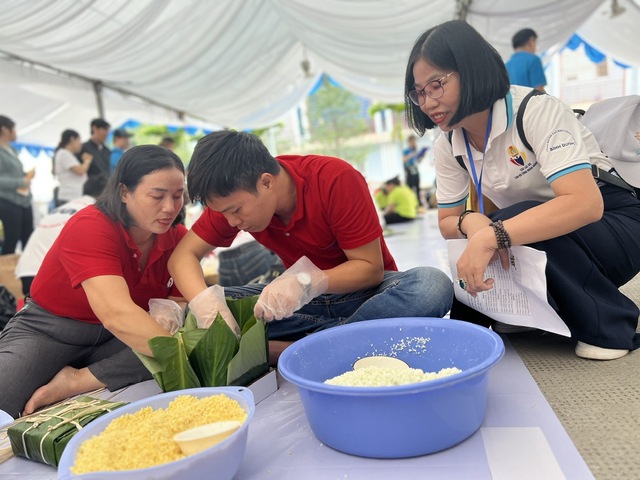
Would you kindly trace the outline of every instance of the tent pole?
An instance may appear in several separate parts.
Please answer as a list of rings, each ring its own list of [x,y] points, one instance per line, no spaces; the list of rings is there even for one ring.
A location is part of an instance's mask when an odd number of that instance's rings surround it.
[[[93,86],[96,97],[96,101],[98,113],[99,118],[105,118],[104,111],[104,106],[102,93],[103,91],[103,84],[99,81],[94,81]]]

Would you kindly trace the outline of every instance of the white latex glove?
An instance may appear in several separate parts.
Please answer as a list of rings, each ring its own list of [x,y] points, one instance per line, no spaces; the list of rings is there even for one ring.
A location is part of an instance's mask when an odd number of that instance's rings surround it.
[[[314,298],[326,292],[328,288],[328,276],[304,255],[293,265],[264,288],[254,308],[255,317],[265,321],[280,320],[291,315]]]
[[[189,307],[196,319],[197,324],[199,328],[208,328],[214,321],[219,312],[226,323],[237,336],[240,337],[241,331],[237,322],[227,305],[224,294],[224,289],[219,285],[214,285],[204,290],[194,297],[189,303]]]
[[[154,320],[173,335],[184,325],[184,313],[181,307],[174,301],[167,299],[157,298],[149,299],[149,314]]]

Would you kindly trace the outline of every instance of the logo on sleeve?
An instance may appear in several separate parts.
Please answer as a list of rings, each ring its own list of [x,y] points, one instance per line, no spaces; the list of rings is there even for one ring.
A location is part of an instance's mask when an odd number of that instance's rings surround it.
[[[577,144],[573,134],[566,130],[556,130],[551,133],[547,140],[547,151],[552,152],[557,150],[575,146]]]
[[[515,165],[519,167],[524,167],[526,160],[526,154],[524,151],[520,151],[514,146],[512,145],[508,147],[508,153],[510,162]]]

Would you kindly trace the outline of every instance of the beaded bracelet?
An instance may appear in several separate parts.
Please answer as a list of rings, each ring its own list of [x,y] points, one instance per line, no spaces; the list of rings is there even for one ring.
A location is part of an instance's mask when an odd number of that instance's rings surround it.
[[[493,229],[496,237],[497,243],[497,249],[507,249],[511,247],[511,240],[509,235],[505,229],[501,220],[496,221],[489,224]]]
[[[467,239],[467,235],[462,231],[461,226],[463,220],[468,214],[473,213],[477,213],[473,210],[466,210],[462,212],[462,213],[459,217],[457,225],[457,227],[460,233]]]

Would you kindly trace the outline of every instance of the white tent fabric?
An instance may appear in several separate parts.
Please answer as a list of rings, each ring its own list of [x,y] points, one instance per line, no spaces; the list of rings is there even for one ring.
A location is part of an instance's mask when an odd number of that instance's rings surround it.
[[[452,0],[240,0],[4,0],[0,6],[0,65],[0,113],[11,116],[18,124],[19,141],[48,145],[54,144],[64,127],[86,132],[90,118],[97,116],[94,87],[87,79],[100,80],[104,86],[105,117],[115,126],[130,118],[150,122],[200,125],[210,128],[219,125],[243,129],[270,126],[303,100],[323,72],[357,94],[384,102],[401,102],[406,59],[416,38],[426,29],[456,17],[459,2]],[[510,37],[518,28],[531,27],[537,31],[541,50],[565,43],[575,31],[621,61],[640,66],[637,32],[640,10],[633,0],[621,0],[627,11],[609,22],[600,11],[611,7],[608,0],[472,0],[466,17],[507,59],[511,51]],[[55,72],[36,67],[28,62],[54,67]],[[307,74],[300,65],[305,58],[311,65]],[[68,72],[83,78],[60,75],[59,71]],[[154,106],[143,98],[164,106]]]

